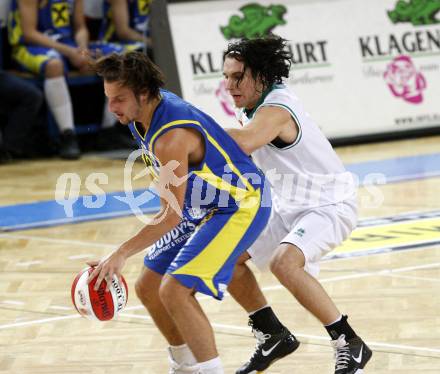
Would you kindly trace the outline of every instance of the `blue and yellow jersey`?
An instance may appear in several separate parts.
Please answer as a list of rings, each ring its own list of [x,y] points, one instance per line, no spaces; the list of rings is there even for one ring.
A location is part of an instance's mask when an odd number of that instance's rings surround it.
[[[175,95],[165,90],[161,90],[161,100],[154,113],[150,126],[145,134],[141,124],[129,123],[129,128],[144,152],[144,160],[155,178],[158,178],[158,162],[155,156],[155,144],[160,137],[169,131],[178,128],[189,128],[197,130],[203,137],[205,144],[205,156],[200,165],[190,167],[189,171],[185,201],[185,207],[189,209],[235,208],[243,198],[248,200],[252,196],[259,200],[262,196],[261,191],[264,181],[264,176],[248,157],[225,131],[209,116]]]
[[[57,40],[60,39],[73,39],[72,21],[74,6],[74,0],[39,0],[38,5],[38,17],[37,30]],[[11,5],[11,11],[9,15],[8,24],[9,41],[11,45],[25,44],[21,25],[21,21],[18,8],[18,0],[12,0]]]
[[[149,31],[148,27],[150,7],[152,0],[126,0],[128,5],[129,19],[129,24],[132,29],[134,29],[140,33],[147,36],[149,35]],[[99,37],[100,40],[109,41],[116,41],[118,40],[116,35],[111,6],[109,0],[103,0],[103,18],[100,30]]]

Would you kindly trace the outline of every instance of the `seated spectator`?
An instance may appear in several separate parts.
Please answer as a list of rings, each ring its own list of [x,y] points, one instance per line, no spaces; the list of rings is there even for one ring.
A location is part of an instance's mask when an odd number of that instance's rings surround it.
[[[103,18],[99,35],[99,39],[104,41],[121,43],[126,50],[145,50],[151,48],[151,39],[149,35],[149,27],[148,29],[150,7],[152,0],[103,0]]]
[[[0,114],[2,119],[0,123],[0,163],[17,158],[30,158],[38,155],[42,155],[42,148],[48,150],[47,136],[40,132],[44,116],[42,111],[43,103],[43,95],[41,91],[31,83],[4,71],[0,69]]]
[[[74,129],[74,121],[72,103],[65,76],[66,72],[71,68],[85,73],[88,69],[88,54],[106,54],[114,52],[118,53],[123,50],[120,46],[108,43],[89,43],[89,34],[85,22],[83,7],[83,0],[12,0],[9,26],[9,41],[12,46],[12,58],[21,68],[44,78],[44,93],[47,104],[53,115],[60,131],[60,157],[67,159],[76,159],[80,157],[80,153]],[[114,121],[106,120],[107,127],[113,125]]]

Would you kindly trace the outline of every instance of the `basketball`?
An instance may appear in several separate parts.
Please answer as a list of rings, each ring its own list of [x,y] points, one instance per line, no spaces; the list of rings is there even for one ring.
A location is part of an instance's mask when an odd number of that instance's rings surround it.
[[[82,270],[75,278],[72,284],[71,291],[72,302],[79,314],[91,320],[108,321],[116,318],[126,305],[128,297],[128,289],[125,279],[121,276],[122,281],[119,281],[118,277],[114,275],[107,293],[105,289],[107,284],[106,280],[103,280],[98,290],[94,291],[94,286],[98,277],[96,277],[88,284],[86,283],[93,270],[92,266]]]

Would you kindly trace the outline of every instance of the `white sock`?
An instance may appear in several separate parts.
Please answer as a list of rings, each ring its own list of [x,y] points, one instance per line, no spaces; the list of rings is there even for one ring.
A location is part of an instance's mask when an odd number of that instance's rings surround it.
[[[222,363],[219,356],[211,360],[199,363],[199,368],[201,373],[204,374],[224,374]]]
[[[174,346],[169,346],[168,348],[169,354],[172,359],[179,364],[186,364],[190,366],[197,364],[197,361],[187,344],[182,344],[184,345]]]
[[[113,127],[115,123],[117,120],[115,116],[109,111],[108,104],[108,99],[106,96],[105,101],[103,111],[102,119],[101,128],[108,128]]]
[[[69,129],[74,129],[74,124],[72,104],[70,95],[65,78],[62,76],[55,78],[47,78],[44,82],[44,90],[46,101],[51,112],[52,113],[60,131],[62,132]]]
[[[336,320],[327,325],[323,325],[326,327],[330,326],[331,325],[340,321],[341,321],[342,317],[342,313]]]

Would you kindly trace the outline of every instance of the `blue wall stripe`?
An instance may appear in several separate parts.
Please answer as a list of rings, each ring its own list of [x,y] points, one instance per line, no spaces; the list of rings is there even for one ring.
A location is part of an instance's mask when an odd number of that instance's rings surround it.
[[[63,205],[61,205],[54,200],[12,205],[0,207],[0,231],[10,231],[34,228],[51,226],[119,217],[129,216],[134,214],[129,205],[129,201],[138,202],[139,207],[137,211],[144,214],[150,214],[158,211],[160,206],[160,199],[157,195],[154,190],[137,190],[133,192],[133,198],[127,198],[124,192],[117,192],[99,196],[105,198],[105,202],[101,207],[97,208],[87,207],[87,202],[83,199],[91,197],[80,196],[77,201],[72,204],[72,214],[68,215],[65,210]],[[92,200],[96,201],[97,195],[95,195]]]
[[[345,165],[347,169],[359,177],[361,186],[365,184],[366,178],[369,174],[375,174],[380,173],[385,175],[387,184],[388,183],[433,177],[440,175],[440,153],[435,154],[420,155],[373,161]]]

